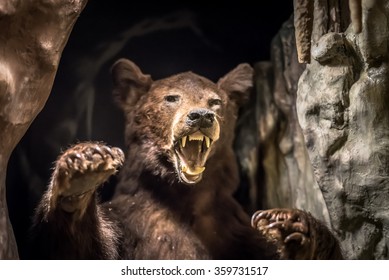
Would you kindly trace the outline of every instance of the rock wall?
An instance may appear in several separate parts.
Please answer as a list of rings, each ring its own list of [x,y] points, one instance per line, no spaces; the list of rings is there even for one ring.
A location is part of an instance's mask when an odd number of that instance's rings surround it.
[[[298,83],[297,100],[298,118],[303,131],[307,148],[316,179],[322,192],[329,212],[332,228],[340,240],[347,259],[389,259],[389,253],[389,135],[388,28],[389,1],[360,1],[361,21],[348,26],[346,30],[339,28],[323,30],[323,26],[314,26],[312,36],[314,42],[311,47],[311,63],[307,65]],[[315,1],[314,18],[319,17],[322,12],[318,3],[324,1]]]
[[[347,259],[389,259],[389,234],[388,230],[389,188],[388,179],[389,151],[388,54],[388,18],[389,0],[352,0],[348,1],[314,0],[295,0],[294,5],[294,17],[284,24],[272,43],[272,60],[256,64],[256,90],[248,112],[251,116],[244,116],[246,120],[254,118],[258,133],[238,155],[253,187],[250,193],[251,208],[297,207],[306,210],[327,223],[340,240]],[[254,127],[248,122],[242,121],[243,126]]]
[[[18,253],[13,231],[9,219],[6,198],[6,186],[5,186],[7,166],[11,153],[30,125],[45,104],[51,90],[61,54],[74,23],[86,3],[86,0],[56,1],[5,0],[0,3],[0,127],[1,134],[0,143],[0,259],[18,259]]]
[[[298,62],[294,29],[292,17],[283,26],[271,43],[271,61],[257,63],[255,68],[256,78],[256,91],[255,116],[258,134],[257,152],[259,156],[254,160],[259,162],[258,168],[252,177],[258,178],[254,189],[258,189],[256,196],[257,205],[252,208],[269,208],[286,207],[304,209],[323,221],[329,223],[328,212],[322,194],[316,181],[306,148],[302,131],[297,120],[296,104],[298,80],[306,65]]]

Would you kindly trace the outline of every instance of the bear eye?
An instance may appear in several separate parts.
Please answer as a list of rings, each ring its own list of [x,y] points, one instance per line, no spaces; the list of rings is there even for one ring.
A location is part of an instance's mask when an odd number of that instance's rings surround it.
[[[222,103],[221,99],[210,99],[208,102],[209,106],[211,107],[215,106],[219,106],[223,104]]]
[[[168,95],[164,97],[165,101],[169,102],[170,103],[178,102],[180,100],[180,96],[178,95]]]

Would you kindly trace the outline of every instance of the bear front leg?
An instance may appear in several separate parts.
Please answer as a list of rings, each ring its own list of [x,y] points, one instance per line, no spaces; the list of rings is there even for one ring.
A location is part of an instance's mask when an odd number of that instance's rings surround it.
[[[106,181],[123,163],[125,154],[118,148],[112,148],[100,143],[85,142],[77,144],[64,152],[56,161],[54,171],[48,188],[36,210],[32,227],[31,258],[52,259],[110,259],[118,257],[117,244],[120,233],[115,223],[104,213],[104,209],[97,203],[96,188]]]
[[[112,174],[116,173],[117,169],[123,164],[124,158],[123,152],[118,148],[112,148],[99,143],[91,143],[81,143],[74,146],[63,153],[57,160],[49,188],[50,196],[50,208],[54,209],[58,207],[67,212],[76,214],[73,217],[80,219],[85,213],[87,207],[94,195],[96,188],[106,181]]]
[[[343,259],[339,243],[335,237],[323,223],[314,218],[311,214],[301,210],[295,209],[271,209],[269,210],[257,211],[252,217],[252,226],[265,236],[268,241],[276,245],[281,259]]]

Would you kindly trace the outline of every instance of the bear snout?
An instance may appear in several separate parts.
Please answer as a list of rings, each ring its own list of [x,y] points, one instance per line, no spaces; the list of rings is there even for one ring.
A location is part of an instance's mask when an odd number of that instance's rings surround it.
[[[214,122],[215,118],[215,114],[213,111],[206,109],[202,108],[198,108],[198,109],[191,110],[187,115],[186,124],[192,127],[196,126],[200,128],[208,128],[212,126]]]

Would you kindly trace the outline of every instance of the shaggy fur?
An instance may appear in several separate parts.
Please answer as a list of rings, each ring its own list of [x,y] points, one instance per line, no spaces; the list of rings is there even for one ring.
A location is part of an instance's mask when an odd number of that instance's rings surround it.
[[[306,212],[291,209],[279,209],[258,213],[253,217],[253,228],[249,217],[232,196],[238,185],[238,169],[232,146],[238,109],[246,101],[252,85],[253,69],[247,64],[241,64],[216,83],[190,72],[183,73],[157,81],[146,75],[131,61],[122,58],[112,66],[114,95],[126,118],[126,160],[120,174],[120,180],[113,199],[104,205],[99,204],[96,198],[96,188],[118,169],[123,164],[124,156],[120,149],[108,147],[100,143],[80,143],[69,149],[58,158],[50,185],[37,209],[32,230],[33,234],[32,258],[55,259],[219,259],[260,259],[329,257],[321,245],[330,240],[338,253],[338,243],[328,230]]]
[[[136,65],[127,60],[119,60],[112,68],[115,85],[114,94],[126,117],[126,129],[127,161],[121,173],[116,195],[110,205],[123,227],[125,257],[140,259],[156,258],[161,259],[236,259],[275,258],[275,251],[250,225],[250,218],[235,201],[232,196],[238,184],[238,170],[232,146],[236,119],[239,106],[244,103],[252,86],[252,68],[246,64],[239,65],[216,84],[191,72],[182,73],[162,80],[153,82],[149,76],[143,74]],[[187,134],[186,120],[188,113],[197,108],[203,108],[214,112],[220,127],[219,139],[212,145],[201,181],[193,185],[188,185],[178,178],[177,163],[174,157],[172,148],[176,137]],[[172,102],[167,101],[167,96],[180,97]]]

